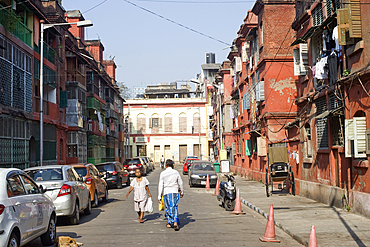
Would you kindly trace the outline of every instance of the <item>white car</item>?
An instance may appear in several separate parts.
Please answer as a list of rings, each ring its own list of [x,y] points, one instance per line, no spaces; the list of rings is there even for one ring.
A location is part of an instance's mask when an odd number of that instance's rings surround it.
[[[72,166],[66,165],[49,165],[51,166],[34,167],[23,170],[39,185],[43,187],[46,191],[45,194],[50,197],[54,204],[56,209],[56,214],[58,217],[63,216],[67,216],[70,223],[75,225],[79,224],[80,216],[80,212],[83,211],[85,215],[91,214],[91,200],[89,188],[84,184],[83,180]]]
[[[40,236],[42,244],[48,246],[54,244],[56,233],[56,215],[53,203],[48,196],[44,195],[42,188],[39,188],[35,182],[23,171],[15,168],[0,168],[0,246],[12,247],[25,245]]]

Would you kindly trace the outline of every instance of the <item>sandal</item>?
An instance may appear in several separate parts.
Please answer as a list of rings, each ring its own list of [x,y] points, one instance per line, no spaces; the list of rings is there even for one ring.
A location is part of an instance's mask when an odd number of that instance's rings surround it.
[[[141,223],[143,223],[145,222],[141,219],[139,219],[140,224]]]
[[[174,223],[174,229],[175,231],[179,231],[179,227],[177,223]]]
[[[166,226],[167,228],[171,228],[172,227],[171,224],[168,223]]]

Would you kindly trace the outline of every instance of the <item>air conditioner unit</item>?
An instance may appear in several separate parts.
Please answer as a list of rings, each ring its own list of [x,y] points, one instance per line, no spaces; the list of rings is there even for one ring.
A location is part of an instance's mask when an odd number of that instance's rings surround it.
[[[89,123],[87,125],[87,131],[92,131],[92,125],[93,124]]]

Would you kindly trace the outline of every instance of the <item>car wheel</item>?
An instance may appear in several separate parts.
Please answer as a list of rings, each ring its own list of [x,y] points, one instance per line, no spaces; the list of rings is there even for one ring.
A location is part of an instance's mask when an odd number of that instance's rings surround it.
[[[99,201],[97,193],[97,191],[95,191],[94,196],[93,206],[96,207],[99,205]]]
[[[235,200],[225,199],[224,208],[225,206],[226,211],[233,211],[235,206]]]
[[[87,208],[84,209],[84,214],[86,215],[90,215],[92,210],[91,197],[89,193],[88,202]]]
[[[42,235],[41,236],[41,241],[43,245],[48,246],[53,245],[55,241],[56,235],[56,229],[55,216],[51,216],[49,223],[47,232]]]
[[[122,181],[120,177],[117,181],[117,189],[121,189],[122,187]]]
[[[78,225],[79,224],[80,216],[78,201],[76,201],[75,206],[74,212],[72,216],[69,219],[70,224],[74,225]]]
[[[109,201],[108,200],[108,189],[106,186],[105,191],[105,196],[101,199],[105,202]]]
[[[129,176],[128,178],[127,176],[127,179],[126,186],[130,186],[131,181]]]
[[[17,247],[21,246],[19,244],[19,239],[17,235],[13,232],[10,237],[7,247]]]

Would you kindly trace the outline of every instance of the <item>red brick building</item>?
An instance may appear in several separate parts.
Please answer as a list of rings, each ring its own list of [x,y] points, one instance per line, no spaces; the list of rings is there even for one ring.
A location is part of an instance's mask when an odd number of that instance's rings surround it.
[[[298,151],[298,131],[287,134],[284,123],[293,122],[296,117],[297,108],[294,102],[296,95],[296,80],[293,69],[293,50],[289,47],[294,38],[294,33],[291,29],[291,23],[295,17],[294,1],[279,1],[272,3],[268,1],[258,1],[247,15],[244,26],[242,26],[234,43],[237,49],[231,51],[228,58],[234,63],[234,86],[232,94],[234,103],[234,128],[233,128],[235,147],[233,171],[251,179],[264,181],[267,164],[267,149],[271,146],[286,145],[291,153]],[[297,165],[292,161],[293,170]],[[284,22],[281,21],[281,16],[284,16]]]

